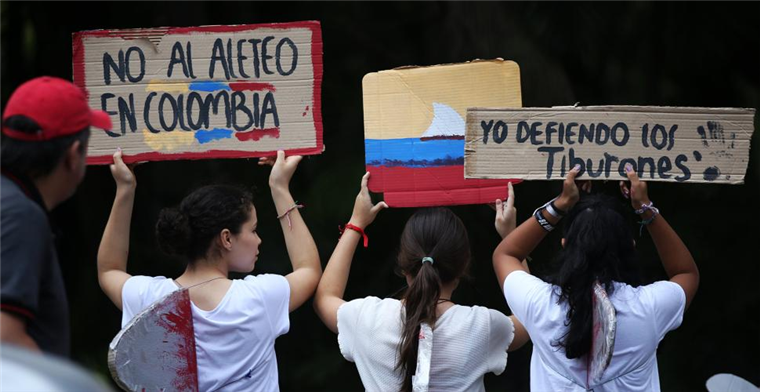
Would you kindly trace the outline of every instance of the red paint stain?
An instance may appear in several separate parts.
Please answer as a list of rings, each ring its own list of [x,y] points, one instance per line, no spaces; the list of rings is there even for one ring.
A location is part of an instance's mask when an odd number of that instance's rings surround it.
[[[176,345],[176,352],[170,353],[177,361],[176,375],[171,382],[174,388],[181,391],[198,391],[197,370],[197,363],[193,321],[192,312],[189,294],[187,290],[179,290],[166,299],[158,310],[161,314],[157,324],[165,330],[165,336],[178,336],[181,343]]]
[[[247,82],[237,82],[228,84],[233,91],[255,91],[268,90],[274,92],[277,90],[271,83]]]
[[[267,128],[265,129],[255,130],[244,132],[238,132],[234,134],[236,138],[241,141],[250,141],[248,140],[256,141],[260,140],[264,136],[276,138],[278,139],[280,135],[280,131],[279,128]]]
[[[309,109],[309,108],[308,104],[305,108],[305,110],[302,114],[302,116],[306,116],[307,113]]]

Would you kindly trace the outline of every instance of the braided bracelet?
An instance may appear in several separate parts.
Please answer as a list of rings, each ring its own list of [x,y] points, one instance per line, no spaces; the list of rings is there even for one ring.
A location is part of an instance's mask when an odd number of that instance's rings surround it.
[[[654,206],[652,201],[651,200],[649,204],[642,204],[640,209],[635,210],[636,215],[640,215],[649,210],[655,213],[659,213],[659,210],[655,207]]]
[[[640,225],[640,236],[644,235],[643,234],[643,230],[644,226],[651,224],[654,220],[660,213],[659,209],[655,208],[652,201],[648,204],[642,204],[641,208],[635,211],[636,214],[640,215],[644,213],[648,210],[652,213],[651,217],[647,219],[642,219],[642,221],[638,222]]]
[[[295,201],[293,206],[289,208],[282,214],[278,216],[277,217],[278,220],[284,217],[286,217],[288,222],[288,226],[292,231],[292,223],[290,218],[290,214],[293,210],[302,208],[305,206],[302,204],[298,204],[298,201]]]

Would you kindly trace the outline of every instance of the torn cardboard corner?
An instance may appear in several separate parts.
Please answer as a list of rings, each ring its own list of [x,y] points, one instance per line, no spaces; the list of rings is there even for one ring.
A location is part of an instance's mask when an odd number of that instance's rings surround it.
[[[632,106],[591,106],[587,107],[524,108],[470,108],[467,112],[467,130],[464,162],[466,177],[483,179],[516,178],[531,180],[563,179],[568,171],[576,165],[581,167],[580,179],[625,180],[625,165],[631,164],[641,179],[655,181],[741,184],[744,180],[749,158],[750,141],[753,131],[754,109]]]
[[[97,130],[92,133],[88,153],[88,164],[107,164],[112,162],[111,156],[118,146],[125,150],[125,161],[225,158],[269,156],[281,149],[293,154],[320,154],[323,149],[321,107],[322,43],[320,22],[310,21],[274,24],[158,28],[84,31],[73,34],[73,57],[74,83],[85,89],[91,108],[107,111],[115,128],[105,132]]]
[[[363,80],[364,116],[365,124],[365,164],[370,173],[369,188],[375,192],[383,192],[386,203],[393,207],[409,207],[488,203],[507,196],[507,181],[477,180],[464,180],[464,153],[465,115],[468,107],[479,106],[521,107],[519,68],[515,62],[499,60],[479,60],[467,63],[420,67],[406,67],[366,74]]]

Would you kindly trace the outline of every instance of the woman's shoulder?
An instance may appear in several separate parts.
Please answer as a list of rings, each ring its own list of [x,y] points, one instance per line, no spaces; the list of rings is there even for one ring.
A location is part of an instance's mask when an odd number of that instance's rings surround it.
[[[360,307],[372,308],[380,310],[391,309],[396,310],[401,308],[401,303],[399,300],[392,298],[381,298],[373,296],[369,296],[367,297],[359,298],[346,302],[346,304],[351,304],[351,306]]]
[[[441,318],[446,318],[446,314],[449,313],[449,317],[453,320],[458,321],[464,320],[470,323],[480,323],[486,325],[495,324],[504,324],[502,325],[512,324],[512,320],[500,311],[483,306],[475,305],[471,306],[461,305],[454,305],[441,316]]]
[[[363,317],[372,317],[377,316],[381,317],[390,313],[393,314],[398,314],[402,307],[401,303],[399,300],[391,298],[386,298],[382,299],[374,296],[369,296],[367,297],[359,298],[346,302],[340,306],[338,313],[346,315],[348,314],[352,314]]]
[[[256,287],[277,286],[288,285],[288,282],[284,275],[272,274],[265,273],[263,274],[253,275],[249,275],[242,279],[233,279],[232,282],[237,282],[245,286],[250,287]]]
[[[163,276],[147,276],[137,275],[131,277],[125,282],[124,289],[137,290],[148,289],[153,290],[151,289],[159,287],[168,286],[177,287],[173,280]]]

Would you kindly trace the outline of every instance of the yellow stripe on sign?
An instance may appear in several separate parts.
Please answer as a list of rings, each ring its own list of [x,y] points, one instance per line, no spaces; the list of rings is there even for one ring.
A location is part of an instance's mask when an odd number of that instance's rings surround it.
[[[158,80],[160,79],[154,79],[149,82],[146,86],[145,91],[150,92],[185,92],[189,91],[189,83],[180,83],[168,81]]]
[[[195,140],[194,133],[185,131],[177,130],[170,132],[153,133],[146,129],[142,129],[145,144],[147,145],[155,151],[172,151],[178,149],[183,149],[193,144]]]

